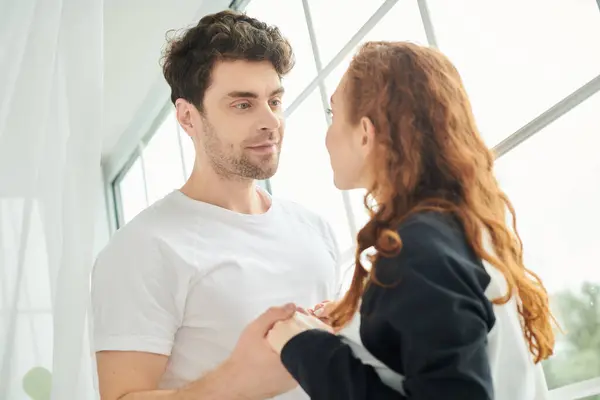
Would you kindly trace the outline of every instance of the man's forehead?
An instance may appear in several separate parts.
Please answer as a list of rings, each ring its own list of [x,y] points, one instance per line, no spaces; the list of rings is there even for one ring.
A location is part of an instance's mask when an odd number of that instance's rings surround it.
[[[211,88],[221,96],[236,92],[241,93],[253,93],[257,96],[269,96],[281,89],[281,82],[279,77],[272,65],[268,62],[228,61],[223,61],[216,64],[211,75]]]

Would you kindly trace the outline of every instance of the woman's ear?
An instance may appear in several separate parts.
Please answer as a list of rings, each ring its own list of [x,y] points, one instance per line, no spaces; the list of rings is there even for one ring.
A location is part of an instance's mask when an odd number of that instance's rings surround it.
[[[375,141],[375,127],[371,119],[367,117],[361,117],[360,124],[361,145],[368,153],[373,148]]]

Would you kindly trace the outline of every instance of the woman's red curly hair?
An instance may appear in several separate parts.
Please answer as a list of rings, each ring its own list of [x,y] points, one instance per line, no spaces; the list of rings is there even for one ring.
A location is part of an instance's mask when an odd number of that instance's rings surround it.
[[[504,192],[500,189],[493,172],[494,156],[484,143],[477,129],[469,100],[458,72],[451,62],[437,50],[405,42],[367,42],[354,57],[345,76],[344,96],[348,103],[346,117],[355,125],[365,116],[375,125],[375,148],[371,160],[375,174],[374,184],[365,197],[364,204],[372,217],[357,236],[356,265],[350,289],[331,314],[334,327],[341,327],[349,321],[357,310],[365,285],[374,274],[377,256],[392,256],[398,254],[403,244],[396,230],[402,220],[414,213],[429,210],[451,213],[462,223],[468,241],[478,256],[502,272],[508,284],[506,295],[493,300],[493,304],[506,304],[514,294],[518,295],[518,310],[522,318],[524,334],[536,363],[553,354],[554,338],[548,295],[539,277],[524,266],[522,243],[517,231],[514,208]],[[369,273],[361,263],[361,254],[372,246],[378,251]],[[512,217],[512,230],[507,223],[507,210]],[[484,240],[489,242],[488,252]]]

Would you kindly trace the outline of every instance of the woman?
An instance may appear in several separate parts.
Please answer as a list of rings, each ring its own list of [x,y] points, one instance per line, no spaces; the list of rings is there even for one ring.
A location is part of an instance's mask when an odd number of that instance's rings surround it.
[[[361,47],[331,99],[333,121],[326,138],[337,188],[344,190],[366,187],[365,205],[372,216],[357,238],[356,266],[351,288],[329,315],[333,329],[321,329],[304,318],[279,322],[267,337],[287,368],[312,399],[456,399],[545,400],[547,391],[540,362],[552,355],[554,340],[547,294],[539,278],[524,267],[521,242],[516,230],[513,206],[499,188],[492,171],[494,156],[486,147],[477,130],[468,98],[456,68],[438,51],[408,43],[370,42]],[[512,229],[507,226],[507,209],[512,217]]]

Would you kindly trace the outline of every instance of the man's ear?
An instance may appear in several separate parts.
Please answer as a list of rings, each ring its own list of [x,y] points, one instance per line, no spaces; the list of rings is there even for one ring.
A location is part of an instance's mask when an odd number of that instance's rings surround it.
[[[186,100],[181,98],[176,100],[175,104],[176,112],[176,117],[180,125],[189,136],[192,137],[194,136],[193,112],[195,110],[195,106]]]

